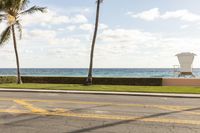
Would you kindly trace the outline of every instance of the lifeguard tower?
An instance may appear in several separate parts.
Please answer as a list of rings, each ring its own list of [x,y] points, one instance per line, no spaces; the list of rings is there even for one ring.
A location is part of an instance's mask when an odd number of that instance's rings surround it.
[[[193,65],[194,58],[196,55],[197,54],[186,52],[182,53],[180,53],[176,55],[178,58],[180,66],[179,70],[179,74],[178,77],[182,77],[189,76],[195,77],[195,76],[192,71],[192,63]]]

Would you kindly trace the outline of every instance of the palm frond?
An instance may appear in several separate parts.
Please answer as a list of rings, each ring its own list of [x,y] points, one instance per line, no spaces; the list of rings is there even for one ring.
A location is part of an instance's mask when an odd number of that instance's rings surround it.
[[[7,4],[5,5],[10,7],[9,10],[11,10],[13,12],[18,12],[21,8],[22,4],[22,0],[5,0],[9,2],[7,3],[5,3]]]
[[[14,4],[15,6],[16,1],[14,0],[15,1],[11,0],[3,0],[5,1],[1,3],[3,3],[2,7],[3,5],[3,10],[6,10],[13,9]]]
[[[29,2],[29,0],[21,0],[21,6],[20,10],[24,10],[27,6]]]
[[[24,15],[27,14],[31,14],[39,11],[43,13],[44,12],[46,12],[46,7],[42,7],[34,6],[30,8],[29,9],[22,12],[20,14]]]
[[[0,17],[0,24],[3,20],[3,17]]]
[[[0,37],[0,45],[2,45],[9,40],[11,33],[11,28],[9,25],[2,33]]]
[[[5,16],[2,14],[0,14],[0,22],[2,22],[2,20],[3,20]]]
[[[12,7],[17,11],[19,11],[25,9],[25,8],[29,2],[29,0],[15,0],[13,3]]]
[[[0,11],[3,11],[5,6],[5,1],[1,0],[3,1],[0,1]]]
[[[0,2],[0,11],[3,10],[3,11],[8,10],[6,11],[17,13],[24,8],[25,8],[29,1],[30,0],[2,0],[2,2]]]
[[[22,26],[19,21],[16,21],[16,26],[18,30],[19,34],[19,37],[21,40],[22,36]]]
[[[15,1],[12,0],[11,10],[16,11],[18,11],[19,10],[21,6],[21,1],[23,0],[13,0]]]

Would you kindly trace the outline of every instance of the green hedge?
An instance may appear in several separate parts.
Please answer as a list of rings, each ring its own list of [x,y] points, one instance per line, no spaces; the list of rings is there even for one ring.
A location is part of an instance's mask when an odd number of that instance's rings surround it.
[[[128,85],[143,86],[162,86],[162,78],[94,78],[93,80],[94,84],[112,85]]]
[[[101,77],[103,78],[93,78],[93,84],[100,85],[127,85],[144,86],[162,86],[162,78],[107,78]],[[62,84],[84,84],[86,80],[86,78],[84,77],[39,77],[23,76],[22,79],[23,83],[45,83]],[[0,78],[0,84],[5,83],[16,83],[16,77],[12,76],[7,76],[9,77],[3,76],[1,77]]]
[[[93,78],[93,84],[100,85],[127,85],[144,86],[162,86],[162,78],[105,78],[101,77],[103,78]],[[29,77],[25,76],[27,77],[22,77],[23,84],[24,83],[45,83],[62,84],[84,84],[86,80],[86,78],[84,77]]]
[[[85,80],[85,78],[79,77],[34,77],[26,76],[28,77],[23,76],[22,79],[23,83],[48,83],[63,84],[83,84]]]
[[[7,83],[16,83],[17,80],[16,77],[12,76],[1,76],[0,79],[0,84]]]

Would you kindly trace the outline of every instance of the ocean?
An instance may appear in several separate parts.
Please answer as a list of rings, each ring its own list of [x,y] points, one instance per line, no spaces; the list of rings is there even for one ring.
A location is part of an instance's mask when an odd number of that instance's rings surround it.
[[[162,68],[116,68],[95,68],[93,71],[93,76],[96,77],[177,77],[177,73],[174,72],[174,69]],[[51,76],[78,77],[86,77],[87,75],[88,69],[84,68],[25,68],[21,69],[21,75],[26,76]],[[0,68],[0,75],[3,76],[11,76],[16,75],[16,69],[8,68]],[[200,77],[200,70],[199,68],[195,68],[193,71],[195,76],[198,77]]]

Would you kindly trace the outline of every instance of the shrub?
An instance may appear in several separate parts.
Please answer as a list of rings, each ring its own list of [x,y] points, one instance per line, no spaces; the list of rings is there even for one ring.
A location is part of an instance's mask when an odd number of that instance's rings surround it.
[[[17,80],[16,77],[12,76],[1,76],[0,79],[0,84],[7,83],[16,83]]]
[[[162,86],[162,78],[106,78],[102,77],[100,78],[93,78],[93,84],[100,85],[127,85],[144,86]],[[86,78],[84,77],[22,77],[22,81],[25,83],[46,83],[63,84],[84,84],[86,80]]]

